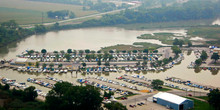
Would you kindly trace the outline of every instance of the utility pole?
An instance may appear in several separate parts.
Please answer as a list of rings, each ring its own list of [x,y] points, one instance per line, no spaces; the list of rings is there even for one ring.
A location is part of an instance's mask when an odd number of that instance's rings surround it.
[[[43,11],[42,14],[42,25],[43,23],[43,19],[44,15],[43,17]]]
[[[195,96],[195,85],[194,87],[194,98]]]

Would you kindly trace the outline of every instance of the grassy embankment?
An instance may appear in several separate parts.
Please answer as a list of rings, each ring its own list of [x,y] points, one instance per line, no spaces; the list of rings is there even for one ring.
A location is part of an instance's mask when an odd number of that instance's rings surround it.
[[[161,88],[157,90],[159,91],[166,92],[167,91],[171,91],[172,89],[165,88]]]
[[[152,29],[165,28],[187,28],[197,26],[204,26],[209,25],[215,20],[213,19],[208,19],[206,20],[196,20],[180,21],[167,22],[151,23],[143,23],[127,24],[122,24],[116,25],[116,27],[125,28],[125,29],[134,30]]]
[[[50,11],[65,10],[69,10],[75,13],[76,17],[79,17],[96,13],[99,13],[95,11],[84,11],[82,10],[82,6],[74,5],[63,4],[53,3],[40,2],[36,2],[25,0],[1,0],[0,7],[0,14],[1,18],[0,19],[0,23],[3,22],[11,20],[15,20],[18,24],[28,24],[41,23],[42,21],[42,12],[44,17],[43,20],[45,22],[49,22],[55,21],[57,20],[53,19],[48,18],[46,12]]]
[[[156,49],[160,47],[160,45],[150,43],[142,42],[136,42],[134,43],[132,44],[134,45],[125,45],[121,44],[113,46],[105,47],[102,48],[101,51],[105,51],[114,50],[114,49],[120,51],[127,50],[125,51],[139,50],[148,49],[152,50]]]
[[[188,41],[190,41],[191,38],[198,37],[204,38],[206,40],[193,40],[193,42],[203,43],[202,44],[202,45],[200,44],[196,46],[204,46],[213,45],[220,46],[220,26],[194,26],[196,27],[187,28],[187,33],[188,37],[180,36],[176,36],[175,34],[171,33],[154,33],[153,35],[151,34],[144,34],[137,37],[139,39],[153,39],[161,41],[164,44],[172,45],[173,42],[175,38],[181,39],[183,40],[185,45],[187,45]],[[149,44],[148,45],[149,47]]]
[[[200,26],[202,27],[197,27],[189,28],[187,34],[193,37],[194,37],[198,36],[203,38],[207,40],[205,43],[207,45],[213,45],[220,46],[220,26]]]
[[[25,93],[23,90],[19,90],[13,89],[12,90],[8,88],[7,87],[0,84],[0,110],[18,110],[22,109],[23,110],[38,110],[42,109],[42,108],[44,105],[44,103],[40,101],[36,100],[30,101],[26,100]]]
[[[210,107],[209,103],[198,100],[190,97],[185,97],[194,101],[194,108],[190,110],[215,110],[211,105]]]
[[[136,37],[139,39],[153,39],[158,40],[162,42],[164,44],[172,45],[173,43],[174,38],[177,37],[184,40],[184,42],[188,42],[188,38],[186,38],[182,36],[176,36],[172,33],[154,33],[153,35],[151,34],[144,34],[140,36]]]
[[[208,100],[208,96],[197,96],[197,98],[204,99],[204,100]]]
[[[129,97],[134,96],[139,94],[131,94],[129,95],[121,96],[114,99],[122,100],[120,99],[123,97]]]

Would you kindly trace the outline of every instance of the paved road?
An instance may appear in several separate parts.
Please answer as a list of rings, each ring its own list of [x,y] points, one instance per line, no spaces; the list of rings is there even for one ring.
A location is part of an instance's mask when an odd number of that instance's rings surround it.
[[[144,93],[146,94],[137,95],[130,97],[129,96],[127,100],[118,100],[118,102],[122,103],[124,105],[131,104],[135,104],[139,102],[146,102],[148,98],[153,96],[155,93]]]
[[[62,23],[73,21],[84,19],[94,17],[102,16],[103,15],[116,13],[120,12],[124,10],[127,10],[125,9],[117,9],[119,10],[115,10],[101,13],[89,15],[87,16],[79,17],[71,19],[59,21],[47,23],[42,24],[46,26],[55,24],[57,22],[61,24]],[[37,24],[30,24],[26,25],[20,25],[21,27],[26,28],[32,28]],[[141,6],[141,4],[137,4],[133,6],[128,8],[129,9],[134,9],[140,6]],[[146,9],[158,8],[162,6],[159,5],[154,5],[156,6],[149,7]],[[174,1],[173,3],[175,3]]]
[[[128,99],[126,100],[118,100],[118,102],[122,103],[124,105],[130,104],[134,104],[140,102],[146,102],[148,98],[153,96],[154,95],[158,93],[159,92],[154,92],[152,93],[143,93],[139,95],[131,96],[133,97],[128,97]],[[194,97],[195,96],[203,96],[207,96],[207,93],[201,92],[195,92],[195,95],[194,94],[194,92],[188,92],[175,89],[173,89],[170,91],[167,92],[170,93],[180,96],[188,96],[186,95],[191,94],[193,97],[194,98],[198,100],[204,101],[206,102],[205,100]]]
[[[89,81],[92,81],[100,84],[109,86],[113,88],[115,88],[126,91],[129,91],[136,94],[141,94],[139,91],[135,90],[125,87],[123,87],[119,85],[117,85],[110,83],[98,80],[99,79],[92,78],[88,78]]]
[[[56,24],[54,23],[58,22],[59,24],[71,21],[74,21],[83,19],[93,17],[102,16],[103,15],[116,13],[122,11],[126,9],[117,9],[119,10],[115,10],[102,13],[94,14],[86,16],[80,17],[75,18],[66,20],[58,21],[54,22],[46,23],[42,24],[46,26]],[[32,28],[37,24],[31,24],[27,25],[20,25],[21,27],[28,28]],[[137,4],[137,5],[127,8],[129,9],[133,9],[138,7],[142,4]],[[152,8],[156,8],[154,7],[149,7]]]
[[[174,53],[172,51],[171,47],[162,47],[158,49],[158,54],[162,54],[163,55],[163,59],[164,58],[174,57]]]

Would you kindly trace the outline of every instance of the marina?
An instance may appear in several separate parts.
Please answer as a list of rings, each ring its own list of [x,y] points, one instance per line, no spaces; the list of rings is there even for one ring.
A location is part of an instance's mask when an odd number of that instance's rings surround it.
[[[138,102],[143,102],[143,98],[156,91],[150,86],[152,81],[155,79],[159,79],[165,82],[163,87],[175,90],[178,90],[181,95],[188,96],[189,94],[194,95],[192,91],[196,91],[196,95],[204,94],[208,93],[210,89],[216,88],[220,87],[219,82],[220,74],[213,75],[212,71],[206,71],[210,69],[209,68],[202,70],[198,72],[193,69],[189,69],[188,66],[190,64],[200,57],[200,53],[195,50],[190,55],[186,49],[181,55],[167,64],[162,66],[152,66],[152,64],[158,60],[161,60],[165,58],[174,57],[174,54],[167,54],[168,47],[160,47],[158,53],[150,53],[148,54],[139,52],[135,53],[112,53],[112,58],[109,66],[104,65],[105,63],[105,59],[101,59],[101,66],[97,65],[97,58],[86,59],[86,53],[82,54],[77,54],[71,53],[71,60],[68,62],[66,58],[59,52],[55,54],[53,51],[58,49],[47,49],[48,53],[44,55],[39,52],[32,55],[28,55],[23,51],[32,49],[16,50],[14,56],[10,56],[8,52],[7,56],[1,57],[2,59],[0,67],[0,75],[7,78],[14,79],[18,82],[22,82],[30,86],[34,86],[37,88],[37,92],[40,96],[45,97],[48,92],[53,86],[57,82],[67,81],[75,85],[91,85],[99,88],[103,91],[111,91],[115,92],[114,97],[119,97],[126,102],[129,99],[133,102],[135,101],[134,97],[141,97]],[[192,86],[185,84],[175,82],[165,79],[168,78],[176,78],[187,79],[187,81],[193,81]],[[20,65],[16,65],[16,59],[15,55],[17,58],[26,59],[24,64],[28,66]],[[147,57],[147,65],[145,66],[142,65],[143,61],[143,57]],[[130,95],[132,94],[138,94],[132,97],[127,97],[128,99],[124,99],[124,96]],[[39,67],[36,67],[36,65],[30,64],[34,62],[32,61],[39,62]],[[43,48],[31,48],[39,51]],[[86,63],[85,68],[81,63]],[[137,65],[138,61],[140,61],[140,65]],[[203,90],[206,86],[208,90]],[[93,53],[97,55],[101,53]],[[135,104],[129,104],[133,106]],[[175,95],[177,93],[174,91]],[[79,49],[77,52],[79,53]],[[46,66],[42,66],[46,64]],[[203,88],[201,89],[201,85]]]
[[[0,6],[0,48],[0,109],[9,110],[120,110],[220,110],[220,94],[220,30],[219,20],[220,10],[220,0],[201,1],[197,0],[145,0],[135,1],[125,0],[121,1],[113,0],[18,0],[2,0]]]
[[[181,68],[181,65],[185,65],[186,61],[191,62],[188,60],[184,60],[187,58],[194,56],[193,54],[189,56],[185,55],[187,54],[182,54],[181,57],[170,63],[170,67],[173,67],[170,69],[166,70],[164,66],[165,71],[161,68],[154,68],[150,67],[144,68],[132,66],[127,66],[117,67],[117,68],[113,66],[114,67],[89,67],[84,70],[85,71],[77,72],[73,72],[66,69],[66,72],[64,72],[64,69],[60,69],[54,68],[54,72],[50,72],[51,68],[50,70],[48,66],[48,69],[34,68],[29,67],[29,69],[26,67],[20,67],[14,68],[17,66],[11,66],[13,67],[7,66],[2,66],[2,70],[1,68],[0,71],[4,71],[0,74],[3,76],[10,77],[14,78],[12,76],[19,74],[23,76],[24,74],[28,79],[30,74],[34,75],[35,73],[35,78],[42,77],[42,76],[45,77],[45,75],[50,76],[55,76],[55,78],[61,79],[66,81],[73,82],[77,80],[76,77],[81,77],[94,76],[98,75],[99,76],[106,76],[111,79],[113,79],[119,76],[125,74],[123,73],[130,74],[139,74],[139,75],[147,77],[151,79],[155,79],[160,78],[164,80],[165,81],[166,77],[169,76],[173,77],[176,75],[171,73],[177,73],[175,72],[170,72],[177,69],[177,67]],[[191,79],[198,83],[201,83],[201,85],[206,85],[210,86],[219,87],[218,84],[216,83],[218,85],[209,84],[204,84],[204,82],[199,81],[199,79],[195,78],[197,79]],[[190,80],[192,77],[182,76],[182,78]],[[24,82],[27,82],[22,78],[16,77],[20,80]],[[192,71],[189,69],[187,69],[187,66],[185,66],[188,72],[189,70]],[[15,73],[11,76],[8,75],[10,75],[10,73]],[[190,76],[194,75],[192,74],[188,75]],[[88,74],[84,74],[84,72],[86,73]],[[158,73],[158,75],[156,74],[154,73]],[[205,74],[203,75],[207,75],[209,74]],[[175,77],[179,77],[181,76],[177,76]],[[6,71],[6,74],[2,74],[5,73]],[[196,75],[199,77],[201,76]],[[44,88],[43,87],[43,92],[44,90]],[[46,93],[48,90],[45,91]],[[193,89],[192,87],[191,90]],[[181,64],[180,62],[181,60]]]
[[[12,88],[10,89],[15,88],[21,90],[23,90],[29,87],[29,85],[28,85],[24,82],[16,82],[16,80],[12,80],[7,78],[1,77],[0,81],[1,79],[1,83],[6,84],[7,84]],[[47,93],[46,93],[39,89],[35,89],[34,91],[36,91],[39,96],[44,98],[45,96],[46,98]],[[38,98],[41,99],[43,98]]]

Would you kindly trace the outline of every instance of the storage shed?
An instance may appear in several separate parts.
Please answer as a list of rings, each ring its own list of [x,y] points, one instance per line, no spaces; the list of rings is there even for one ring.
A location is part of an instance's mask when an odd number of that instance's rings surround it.
[[[153,96],[153,102],[154,102],[161,105],[165,106],[170,109],[179,110],[187,110],[193,108],[194,103],[193,102],[192,100],[178,96],[170,93],[160,92],[159,93]]]
[[[25,58],[18,58],[13,60],[9,63],[12,65],[22,66],[26,66],[30,63],[33,65],[35,65],[37,61],[35,60],[33,60]]]

